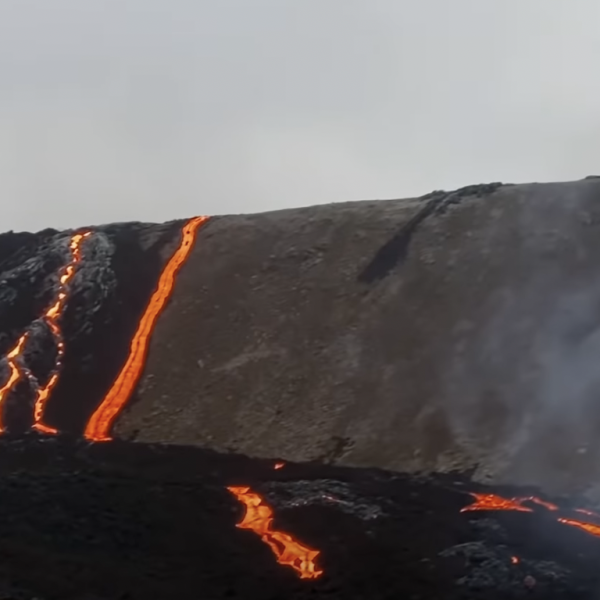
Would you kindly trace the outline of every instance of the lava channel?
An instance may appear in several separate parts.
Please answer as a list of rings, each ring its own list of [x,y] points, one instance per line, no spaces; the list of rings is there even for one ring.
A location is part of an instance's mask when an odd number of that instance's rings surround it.
[[[228,487],[227,489],[236,496],[238,500],[246,505],[246,512],[241,522],[236,525],[240,528],[248,529],[260,536],[262,541],[269,545],[279,564],[291,566],[298,572],[301,579],[316,579],[324,572],[316,569],[314,561],[321,551],[311,549],[294,540],[291,535],[272,530],[273,514],[272,508],[266,505],[258,494],[251,492],[249,487]]]
[[[6,398],[12,390],[21,377],[21,369],[17,361],[21,357],[24,346],[28,336],[27,332],[20,337],[15,345],[9,352],[7,355],[7,359],[10,372],[8,380],[0,390],[0,432],[5,432],[5,426],[3,420],[3,405]]]
[[[462,508],[460,512],[477,511],[485,511],[508,510],[523,512],[535,512],[530,508],[522,505],[525,502],[532,502],[545,508],[550,511],[556,511],[560,510],[559,506],[534,496],[511,498],[504,498],[498,495],[492,494],[470,493],[475,499],[474,503]],[[575,519],[558,517],[557,522],[578,528],[596,537],[600,537],[600,525]],[[577,508],[573,511],[590,516],[600,518],[600,515],[590,510]]]
[[[193,246],[198,228],[207,221],[209,217],[202,216],[190,219],[183,228],[181,242],[161,274],[158,284],[140,321],[130,345],[130,351],[126,362],[109,391],[101,403],[91,416],[86,426],[84,434],[87,439],[93,441],[109,441],[111,438],[109,434],[114,421],[131,396],[139,380],[144,366],[151,335],[158,316],[164,307],[173,290],[176,275],[188,256]]]
[[[65,349],[65,345],[59,323],[60,317],[62,316],[68,295],[67,291],[69,284],[75,273],[76,265],[81,261],[81,243],[92,234],[91,230],[72,236],[70,247],[72,258],[70,264],[63,268],[60,278],[60,285],[56,300],[45,313],[43,317],[53,334],[57,344],[57,356],[54,369],[47,383],[37,389],[34,407],[34,423],[33,428],[43,433],[56,434],[57,430],[46,425],[42,421],[46,404],[58,381]]]
[[[69,284],[75,272],[76,266],[81,260],[81,242],[92,234],[90,230],[72,235],[70,244],[71,260],[61,271],[59,279],[60,283],[56,298],[42,316],[52,333],[57,343],[57,356],[54,368],[47,383],[43,386],[39,386],[31,371],[21,364],[24,349],[30,332],[24,333],[7,355],[10,374],[7,382],[0,390],[0,432],[5,432],[5,426],[3,420],[3,404],[6,399],[18,381],[24,376],[31,382],[36,395],[34,407],[34,428],[40,432],[56,434],[57,430],[43,424],[42,420],[45,406],[58,380],[64,354],[64,342],[59,324],[68,296],[68,290]]]
[[[475,502],[461,509],[460,512],[477,511],[485,510],[486,511],[509,510],[523,512],[534,512],[531,508],[522,506],[523,499],[519,498],[506,498],[493,494],[470,493],[475,498]]]

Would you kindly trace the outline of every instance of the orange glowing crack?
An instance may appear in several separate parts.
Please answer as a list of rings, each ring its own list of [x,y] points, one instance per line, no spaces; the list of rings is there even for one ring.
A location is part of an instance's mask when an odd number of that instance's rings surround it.
[[[70,263],[63,268],[60,277],[60,285],[56,299],[52,305],[48,308],[43,317],[50,329],[57,343],[57,356],[54,369],[46,385],[37,388],[34,409],[34,423],[33,428],[41,432],[49,434],[56,434],[57,430],[44,424],[42,420],[47,402],[58,381],[65,349],[64,342],[59,324],[59,320],[62,315],[68,295],[67,290],[76,270],[76,266],[81,260],[81,243],[92,234],[91,230],[76,234],[71,238],[70,248],[72,257]]]
[[[258,494],[251,492],[249,487],[228,487],[227,489],[236,496],[238,500],[246,506],[246,512],[242,520],[236,527],[251,530],[261,537],[262,541],[269,545],[279,564],[290,566],[296,570],[302,579],[313,579],[318,577],[324,572],[317,569],[314,561],[321,551],[311,549],[294,540],[289,534],[272,530],[273,514],[272,509],[266,505]]]
[[[517,498],[508,499],[494,494],[490,494],[470,493],[475,499],[474,503],[463,508],[462,508],[460,512],[475,511],[483,510],[487,511],[494,510],[508,510],[524,512],[533,512],[533,509],[521,505],[523,499]]]
[[[494,511],[497,510],[510,510],[524,512],[533,512],[533,509],[522,506],[522,502],[532,502],[544,507],[548,510],[553,511],[559,510],[558,506],[534,496],[508,499],[494,494],[487,494],[469,493],[475,498],[475,502],[461,509],[461,512],[484,510]],[[558,517],[557,521],[563,524],[579,528],[596,537],[600,537],[600,525],[583,521],[573,519]],[[593,511],[585,509],[574,509],[574,511],[583,514],[594,517],[600,518],[598,514]]]
[[[123,367],[109,391],[99,406],[89,419],[84,434],[88,440],[97,441],[107,441],[111,439],[109,433],[115,419],[129,399],[139,380],[143,369],[150,339],[157,318],[164,307],[173,290],[176,274],[187,258],[192,248],[198,228],[207,221],[209,217],[196,217],[189,220],[183,228],[181,243],[167,264],[161,275],[157,286],[141,319],[135,334],[130,345],[130,353]]]
[[[579,528],[596,537],[600,537],[600,525],[590,523],[576,520],[564,518],[558,518],[558,522]]]
[[[10,374],[8,380],[0,390],[0,432],[5,432],[5,425],[3,421],[3,405],[5,400],[12,390],[14,386],[19,380],[21,376],[20,369],[16,362],[22,351],[28,336],[26,332],[18,340],[14,347],[9,352],[7,355],[8,365],[10,370]]]
[[[74,274],[76,265],[81,259],[80,245],[83,240],[91,235],[90,231],[73,235],[70,242],[71,260],[69,264],[62,269],[59,279],[60,283],[56,298],[41,318],[46,322],[57,341],[57,357],[55,367],[46,385],[38,388],[34,377],[27,368],[18,365],[17,361],[23,352],[28,336],[27,332],[20,337],[14,347],[9,352],[7,356],[10,373],[8,381],[0,390],[0,432],[4,432],[5,428],[2,415],[2,405],[18,381],[24,375],[33,382],[36,395],[34,407],[34,428],[45,433],[58,433],[55,429],[42,424],[42,419],[46,403],[58,380],[60,370],[64,353],[64,343],[58,321],[61,317],[66,302],[68,285]]]

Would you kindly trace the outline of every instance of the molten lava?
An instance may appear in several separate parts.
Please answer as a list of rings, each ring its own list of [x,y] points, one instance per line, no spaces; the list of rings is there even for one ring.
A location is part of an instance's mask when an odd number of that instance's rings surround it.
[[[48,308],[43,317],[51,331],[57,343],[57,356],[54,369],[46,385],[38,388],[36,392],[36,398],[34,406],[34,423],[33,428],[41,432],[54,434],[58,431],[42,423],[42,419],[47,401],[58,381],[65,349],[65,345],[59,324],[59,320],[62,315],[67,298],[67,289],[70,282],[75,273],[76,265],[81,261],[81,243],[92,234],[91,230],[76,234],[71,238],[70,248],[72,257],[70,263],[64,267],[60,276],[60,285],[55,302]]]
[[[590,523],[577,520],[570,519],[564,518],[559,518],[558,521],[565,524],[579,528],[596,537],[600,537],[600,525]]]
[[[140,321],[135,334],[131,342],[129,355],[121,371],[107,394],[99,406],[89,419],[84,434],[87,439],[94,441],[106,441],[110,440],[109,432],[116,417],[128,401],[138,382],[143,369],[151,335],[156,321],[172,292],[175,281],[175,276],[187,258],[193,246],[198,228],[207,221],[209,217],[197,217],[189,220],[183,228],[181,243],[167,264],[161,275],[158,284]]]
[[[7,382],[0,390],[0,432],[5,432],[5,427],[3,421],[3,410],[2,410],[4,401],[20,378],[21,374],[17,360],[22,353],[28,334],[24,333],[18,340],[14,347],[9,352],[7,356],[8,364],[10,370],[10,374]]]
[[[555,511],[560,510],[558,506],[552,503],[543,500],[535,496],[531,496],[520,499],[521,502],[529,501],[537,504],[551,511]]]
[[[285,463],[283,462],[278,462],[276,463],[275,463],[273,468],[276,470],[278,470],[284,467],[285,465]]]
[[[541,506],[550,511],[555,511],[560,510],[558,506],[534,496],[507,499],[494,494],[489,494],[469,493],[475,498],[475,502],[461,509],[461,512],[484,510],[510,510],[524,512],[534,512],[531,508],[521,506],[525,502],[532,502]],[[558,517],[558,522],[579,528],[595,536],[600,537],[600,525],[573,519]],[[590,516],[600,518],[600,515],[590,510],[584,509],[575,509],[573,511]]]
[[[91,230],[86,232],[74,234],[70,241],[71,261],[62,269],[59,279],[60,283],[56,298],[52,304],[42,316],[57,341],[57,357],[54,370],[45,386],[38,387],[34,377],[26,367],[18,364],[29,336],[28,332],[24,333],[9,352],[7,358],[10,371],[9,379],[0,390],[0,432],[4,431],[5,427],[2,421],[2,405],[5,399],[22,376],[26,376],[33,384],[36,395],[34,410],[34,428],[45,433],[56,433],[56,430],[43,424],[42,419],[46,403],[58,380],[64,352],[64,343],[59,324],[59,320],[62,315],[68,294],[68,286],[75,272],[76,266],[81,259],[81,252],[80,247],[83,240],[91,235]]]
[[[246,507],[246,512],[242,520],[236,527],[252,530],[261,537],[261,540],[270,546],[278,562],[283,565],[289,565],[297,571],[302,579],[313,579],[319,577],[324,571],[317,570],[314,561],[320,552],[309,548],[296,541],[288,534],[272,530],[273,513],[270,507],[266,505],[258,494],[251,492],[249,487],[228,487],[229,491],[233,493]]]
[[[524,499],[518,498],[507,499],[494,494],[488,494],[470,493],[475,499],[474,503],[461,509],[461,512],[485,510],[508,510],[524,512],[533,512],[533,509],[521,505],[522,500]]]

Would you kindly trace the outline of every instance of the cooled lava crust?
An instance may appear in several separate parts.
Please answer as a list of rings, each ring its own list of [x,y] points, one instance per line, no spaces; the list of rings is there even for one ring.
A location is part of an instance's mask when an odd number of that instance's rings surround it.
[[[120,442],[93,444],[63,438],[10,440],[0,439],[0,577],[13,588],[9,598],[42,598],[46,600],[169,600],[230,599],[259,600],[323,598],[369,600],[406,598],[425,599],[593,598],[598,584],[599,539],[555,522],[550,513],[486,512],[459,513],[472,499],[466,491],[474,486],[457,476],[414,478],[382,471],[289,463],[277,471],[273,462],[188,447],[164,447]],[[314,580],[300,580],[292,568],[277,564],[269,547],[253,532],[236,528],[245,510],[226,487],[246,485],[262,495],[275,512],[275,526],[321,552],[316,560],[324,575]],[[526,494],[532,490],[507,490],[492,490],[504,494]]]

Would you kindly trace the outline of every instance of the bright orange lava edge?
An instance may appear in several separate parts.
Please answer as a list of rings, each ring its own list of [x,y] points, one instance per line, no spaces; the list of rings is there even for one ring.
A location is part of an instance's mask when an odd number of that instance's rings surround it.
[[[525,502],[532,502],[541,506],[550,511],[558,511],[559,507],[555,504],[543,500],[535,496],[511,498],[507,498],[494,494],[469,493],[476,500],[471,504],[462,508],[460,512],[508,510],[523,512],[533,512],[533,509],[522,505]],[[575,519],[558,517],[557,521],[563,524],[578,528],[596,537],[600,537],[600,525]],[[588,509],[576,509],[573,511],[579,513],[598,518],[600,518],[600,515]]]
[[[273,514],[272,509],[264,503],[259,495],[251,491],[249,487],[240,487],[233,486],[226,488],[232,493],[246,506],[246,513],[237,527],[251,530],[262,538],[260,539],[271,548],[279,564],[291,566],[297,571],[301,579],[316,579],[324,572],[317,569],[314,560],[321,552],[307,547],[295,540],[288,534],[272,530]]]
[[[75,273],[76,265],[81,261],[81,243],[92,234],[91,230],[77,234],[72,237],[70,246],[72,257],[70,264],[63,268],[60,278],[60,286],[56,301],[46,312],[44,317],[57,342],[57,357],[54,370],[45,386],[40,387],[37,391],[34,407],[34,423],[33,428],[43,433],[56,434],[57,430],[44,424],[42,420],[46,404],[58,381],[65,349],[62,333],[59,324],[59,320],[62,315],[67,298],[67,287]]]
[[[190,219],[183,228],[181,243],[167,264],[162,273],[157,286],[141,319],[130,346],[130,352],[126,362],[106,396],[90,418],[85,429],[84,436],[90,441],[107,441],[111,439],[109,433],[116,418],[129,399],[139,380],[143,369],[151,335],[158,316],[164,307],[173,290],[176,274],[187,258],[193,246],[198,228],[208,221],[209,217],[203,216]]]
[[[57,341],[57,357],[54,369],[46,385],[35,389],[36,397],[34,407],[34,423],[33,428],[45,433],[56,434],[57,430],[42,424],[43,413],[48,399],[58,380],[64,352],[64,344],[59,324],[58,322],[62,314],[68,296],[67,291],[68,285],[74,274],[76,266],[81,258],[81,242],[92,234],[91,230],[73,235],[70,242],[71,260],[68,265],[62,268],[59,279],[60,283],[56,299],[44,313],[43,318]],[[0,389],[0,434],[6,430],[3,418],[3,404],[15,385],[24,375],[35,382],[34,378],[27,368],[19,366],[17,361],[23,351],[29,335],[27,331],[18,340],[7,356],[10,373],[8,380]]]

